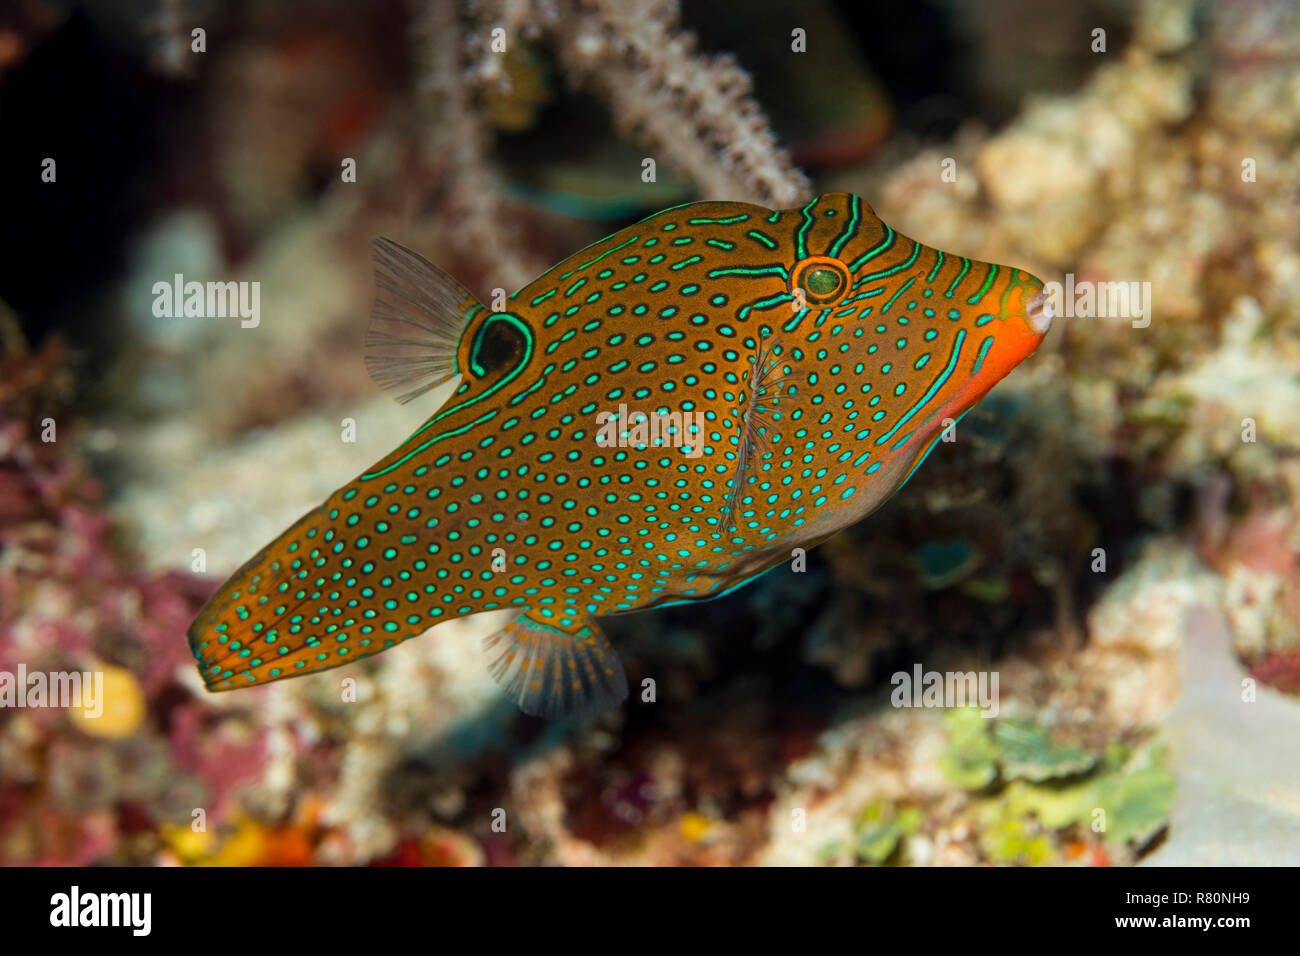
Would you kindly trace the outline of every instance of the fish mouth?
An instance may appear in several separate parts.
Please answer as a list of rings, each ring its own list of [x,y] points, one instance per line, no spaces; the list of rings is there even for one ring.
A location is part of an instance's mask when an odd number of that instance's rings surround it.
[[[1045,335],[1049,330],[1055,315],[1048,297],[1047,293],[1043,291],[1034,296],[1026,305],[1026,315],[1029,326],[1039,335]]]

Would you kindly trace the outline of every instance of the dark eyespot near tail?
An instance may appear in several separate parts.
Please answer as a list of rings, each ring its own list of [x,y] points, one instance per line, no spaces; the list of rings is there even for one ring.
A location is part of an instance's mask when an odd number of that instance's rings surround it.
[[[533,336],[530,328],[520,317],[510,313],[488,313],[475,333],[469,352],[469,372],[479,378],[487,377],[504,370],[512,369],[527,361],[531,354]]]

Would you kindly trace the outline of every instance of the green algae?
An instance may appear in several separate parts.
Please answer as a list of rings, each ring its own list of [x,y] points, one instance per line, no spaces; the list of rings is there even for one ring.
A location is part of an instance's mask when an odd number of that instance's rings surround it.
[[[980,845],[992,862],[1032,865],[1058,861],[1060,841],[1073,832],[1091,833],[1112,849],[1142,849],[1166,827],[1176,792],[1174,777],[1165,766],[1165,747],[1155,744],[1132,751],[1120,741],[1113,742],[1100,754],[1090,754],[1076,746],[1054,744],[1047,728],[1024,718],[984,719],[975,708],[964,708],[945,715],[950,746],[940,758],[940,765],[950,781],[978,795],[973,815],[981,824]]]

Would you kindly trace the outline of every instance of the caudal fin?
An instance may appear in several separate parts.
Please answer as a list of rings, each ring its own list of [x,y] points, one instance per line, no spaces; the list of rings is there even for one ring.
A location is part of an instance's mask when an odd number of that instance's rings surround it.
[[[187,632],[190,646],[208,689],[215,691],[258,684],[330,668],[367,657],[423,632],[450,609],[431,599],[438,587],[428,580],[416,591],[409,572],[391,573],[400,552],[412,551],[415,570],[423,571],[432,533],[428,525],[384,519],[365,528],[358,526],[365,508],[352,501],[375,493],[358,479],[302,518],[240,568],[207,603]],[[366,363],[376,382],[406,402],[457,375],[457,349],[463,333],[483,306],[458,282],[419,255],[385,238],[374,240],[375,298],[371,325],[366,337]],[[379,548],[379,535],[387,535],[392,544]],[[384,503],[396,514],[396,499]]]
[[[368,563],[340,555],[334,546],[343,516],[332,500],[305,515],[238,570],[210,599],[187,631],[189,644],[208,691],[219,691],[255,685],[343,665],[372,655],[423,632],[434,620],[411,621],[395,609],[396,602],[362,571]]]

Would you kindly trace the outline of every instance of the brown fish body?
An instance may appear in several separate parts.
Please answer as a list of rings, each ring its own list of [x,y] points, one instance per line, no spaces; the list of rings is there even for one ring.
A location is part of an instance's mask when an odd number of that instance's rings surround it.
[[[491,641],[496,673],[526,710],[556,715],[619,698],[625,692],[621,669],[591,617],[718,595],[868,514],[905,482],[952,422],[1038,345],[1046,325],[1038,281],[1024,272],[942,253],[894,233],[858,197],[831,193],[798,210],[779,211],[738,203],[700,203],[668,210],[616,233],[559,264],[511,297],[507,312],[490,312],[413,253],[392,252],[392,276],[379,284],[397,301],[389,316],[456,307],[462,325],[435,373],[462,377],[449,401],[394,451],[335,493],[241,569],[196,620],[190,639],[210,689],[243,686],[346,663],[416,635],[445,618],[508,607],[528,610]],[[392,351],[409,365],[422,361],[403,346]],[[443,278],[439,296],[422,291]]]

